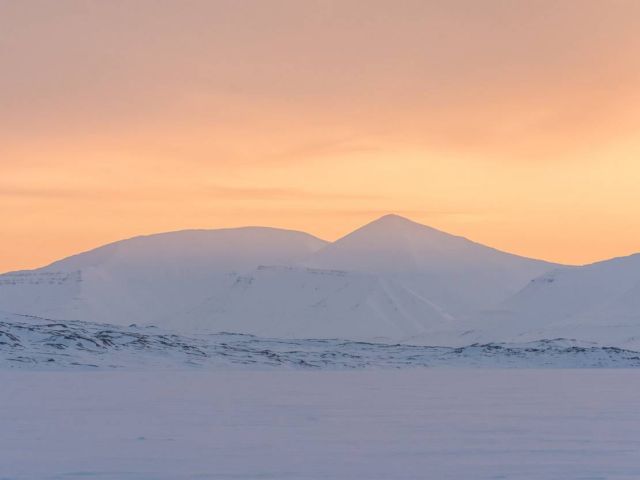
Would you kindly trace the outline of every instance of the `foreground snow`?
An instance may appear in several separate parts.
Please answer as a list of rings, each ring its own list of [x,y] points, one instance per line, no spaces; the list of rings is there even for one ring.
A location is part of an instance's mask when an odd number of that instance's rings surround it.
[[[569,370],[441,369],[310,371],[291,370],[249,371],[244,370],[208,371],[190,369],[186,371],[0,371],[0,478],[13,480],[87,478],[128,480],[135,479],[468,479],[640,479],[640,412],[637,405],[640,370]]]
[[[0,368],[42,369],[87,368],[182,368],[186,366],[205,368],[297,368],[320,369],[371,368],[397,368],[437,366],[589,368],[640,367],[640,352],[564,339],[543,340],[524,343],[497,343],[475,344],[457,348],[447,347],[355,342],[343,340],[294,340],[262,338],[249,335],[217,333],[182,335],[156,328],[131,326],[127,327],[85,322],[56,322],[35,317],[0,314]]]

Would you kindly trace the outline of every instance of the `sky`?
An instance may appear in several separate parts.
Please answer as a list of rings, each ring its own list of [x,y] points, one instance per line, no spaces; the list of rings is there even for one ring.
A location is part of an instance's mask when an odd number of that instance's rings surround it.
[[[261,225],[303,230],[331,241],[386,213],[395,213],[509,252],[577,265],[640,251],[640,4],[635,0],[339,0],[135,0],[0,0],[0,271],[38,267],[62,257],[130,236],[171,230]]]

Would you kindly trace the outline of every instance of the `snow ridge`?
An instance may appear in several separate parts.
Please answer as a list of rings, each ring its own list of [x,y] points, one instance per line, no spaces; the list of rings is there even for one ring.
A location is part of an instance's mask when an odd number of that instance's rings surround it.
[[[475,344],[457,348],[446,347],[379,344],[331,339],[283,340],[228,333],[203,333],[187,336],[153,327],[121,326],[74,321],[61,323],[39,318],[4,314],[0,319],[0,368],[43,369],[74,368],[78,369],[151,368],[298,368],[321,369],[400,368],[439,366],[512,368],[517,367],[562,368],[595,368],[640,367],[640,352],[578,342],[574,340],[558,339],[516,344]]]

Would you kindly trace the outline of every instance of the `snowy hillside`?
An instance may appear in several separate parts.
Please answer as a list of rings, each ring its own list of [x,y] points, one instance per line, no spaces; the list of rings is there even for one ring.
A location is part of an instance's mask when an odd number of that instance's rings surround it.
[[[258,227],[235,229],[182,231],[135,238],[118,242],[56,262],[41,269],[8,273],[0,276],[0,306],[1,310],[60,319],[76,319],[109,322],[118,324],[147,323],[162,325],[182,317],[184,313],[227,285],[229,278],[252,269],[261,264],[291,264],[303,259],[324,245],[324,241],[300,232]]]
[[[464,317],[478,309],[493,305],[504,300],[521,289],[532,279],[558,266],[549,263],[508,254],[473,242],[462,237],[454,236],[396,215],[387,215],[324,247],[304,263],[317,268],[338,269],[372,273],[393,279],[418,296],[425,298],[454,317]]]
[[[247,274],[234,277],[229,288],[221,290],[217,295],[210,298],[198,308],[185,314],[185,322],[195,327],[284,338],[343,338],[359,340],[405,340],[416,335],[425,334],[434,329],[451,329],[454,323],[452,319],[428,301],[419,297],[393,280],[375,275],[335,270],[323,270],[298,267],[272,267],[262,266]]]
[[[273,339],[227,333],[215,333],[183,335],[153,327],[119,326],[74,321],[68,322],[56,322],[40,318],[0,313],[0,369],[120,368],[173,368],[196,367],[223,368],[233,367],[339,369],[364,368],[398,368],[440,366],[483,367],[597,368],[640,367],[640,352],[559,339],[555,340],[513,344],[490,343],[469,345],[460,348],[355,342],[340,340],[297,340]]]
[[[531,281],[526,288],[503,303],[498,311],[489,313],[482,321],[487,329],[484,339],[491,333],[494,337],[522,339],[552,338],[563,336],[640,349],[640,254],[630,256],[618,258],[581,267],[567,267],[554,270]]]

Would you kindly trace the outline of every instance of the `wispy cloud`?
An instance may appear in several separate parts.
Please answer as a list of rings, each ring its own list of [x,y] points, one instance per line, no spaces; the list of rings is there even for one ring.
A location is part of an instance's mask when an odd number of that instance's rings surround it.
[[[335,192],[324,192],[285,187],[252,187],[230,186],[214,185],[206,187],[205,191],[210,195],[232,199],[270,199],[279,200],[312,199],[358,200],[381,200],[385,198],[383,195]]]
[[[43,187],[21,186],[0,186],[0,197],[5,197],[49,199],[68,199],[72,198],[83,199],[98,197],[109,194],[105,191],[99,191],[87,189],[67,188],[60,188],[44,186]]]

